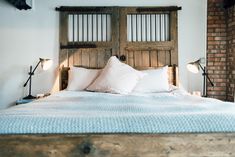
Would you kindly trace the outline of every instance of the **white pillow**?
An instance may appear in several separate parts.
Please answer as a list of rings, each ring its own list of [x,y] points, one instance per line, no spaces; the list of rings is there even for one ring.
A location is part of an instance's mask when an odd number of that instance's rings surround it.
[[[137,83],[144,75],[143,73],[134,69],[128,65],[120,62],[114,55],[113,57],[111,57],[99,76],[98,77],[98,78],[86,89],[90,91],[107,92],[114,93],[127,94],[131,92],[136,85]]]
[[[96,79],[99,74],[101,70],[95,69],[89,69],[77,67],[72,67],[69,72],[69,79],[68,83],[67,90],[72,90],[72,91],[76,90],[81,91],[79,90],[84,90]]]
[[[164,66],[166,67],[156,69],[146,70],[141,71],[145,73],[148,74],[144,76],[137,84],[133,91],[136,92],[162,92],[169,91],[170,89],[169,83],[168,80],[168,66]]]

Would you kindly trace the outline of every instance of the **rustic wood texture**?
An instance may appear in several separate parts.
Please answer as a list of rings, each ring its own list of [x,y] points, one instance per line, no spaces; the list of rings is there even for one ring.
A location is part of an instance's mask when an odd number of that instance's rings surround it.
[[[63,45],[75,45],[73,44],[86,45],[93,44],[97,47],[95,48],[66,49],[61,49],[59,57],[60,67],[66,67],[76,66],[90,68],[103,68],[107,61],[110,56],[115,55],[119,56],[123,55],[128,59],[124,62],[135,68],[146,69],[147,67],[154,68],[161,67],[167,65],[178,65],[178,49],[177,45],[178,41],[177,28],[177,11],[172,11],[162,10],[162,8],[159,10],[155,8],[150,10],[146,7],[147,11],[142,11],[141,13],[156,14],[157,13],[170,13],[170,41],[159,41],[155,42],[151,41],[146,42],[131,42],[127,41],[127,14],[133,14],[140,13],[137,7],[69,7],[66,9],[72,9],[73,11],[64,12],[60,13],[60,43]],[[96,14],[95,10],[98,13],[111,13],[111,41],[107,42],[68,42],[68,14],[85,13],[89,13]],[[179,79],[175,71],[170,77],[170,81],[174,80],[176,81]],[[67,80],[65,80],[65,84],[61,79],[60,85],[60,89],[66,84]],[[173,76],[177,77],[177,78],[172,79],[172,75]],[[61,78],[67,78],[65,77],[61,77]]]
[[[0,137],[0,156],[3,157],[86,157],[157,157],[235,157],[235,134],[230,133],[226,134],[216,133],[211,134],[102,134],[70,135],[8,135]]]
[[[170,41],[164,41],[150,42],[152,41],[144,42],[127,42],[127,22],[126,18],[128,14],[134,14],[138,13],[138,8],[132,7],[125,7],[120,9],[120,55],[124,55],[129,57],[128,53],[130,52],[136,54],[135,59],[138,66],[140,66],[139,64],[146,66],[146,64],[149,64],[150,68],[152,66],[151,61],[157,59],[155,58],[151,59],[152,55],[150,55],[151,51],[156,51],[159,55],[158,59],[157,61],[159,66],[170,65],[178,65],[178,46],[177,21],[177,11],[171,11],[170,14]],[[169,11],[150,11],[151,9],[145,12],[149,14],[154,13],[169,13]],[[148,62],[147,59],[147,52],[148,50],[148,54],[150,57]],[[139,54],[140,50],[143,55],[145,56]]]

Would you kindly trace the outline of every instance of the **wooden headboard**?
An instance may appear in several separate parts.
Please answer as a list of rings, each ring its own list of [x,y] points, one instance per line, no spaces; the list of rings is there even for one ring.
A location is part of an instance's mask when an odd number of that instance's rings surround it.
[[[69,67],[76,66],[90,68],[103,68],[110,57],[114,55],[118,57],[123,62],[137,69],[148,69],[161,67],[169,64],[169,75],[171,84],[177,85],[178,81],[178,74],[177,70],[178,60],[177,14],[177,12],[180,8],[174,6],[172,7],[62,7],[55,9],[60,11],[60,45],[59,62],[61,71],[60,80],[60,89],[66,88],[68,79],[68,73]]]

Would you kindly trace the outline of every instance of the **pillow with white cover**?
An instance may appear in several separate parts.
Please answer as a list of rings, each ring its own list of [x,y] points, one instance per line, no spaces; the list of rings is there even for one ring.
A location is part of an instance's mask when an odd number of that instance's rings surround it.
[[[123,94],[127,94],[131,92],[136,85],[137,83],[144,75],[143,73],[134,69],[128,65],[121,62],[114,56],[112,56],[108,61],[108,62],[98,77],[98,78],[86,89],[90,91],[105,92]]]
[[[142,72],[147,74],[139,81],[133,91],[134,92],[165,92],[170,90],[170,86],[168,80],[168,66],[164,66],[166,67],[158,68],[159,69],[143,70]]]
[[[98,76],[101,70],[95,69],[89,69],[78,67],[72,67],[69,72],[69,78],[68,83],[67,90],[78,91],[85,90]]]

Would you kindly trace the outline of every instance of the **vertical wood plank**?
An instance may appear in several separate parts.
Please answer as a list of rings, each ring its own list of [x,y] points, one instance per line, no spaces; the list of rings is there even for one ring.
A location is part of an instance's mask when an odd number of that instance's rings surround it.
[[[98,68],[103,68],[105,65],[105,53],[100,51],[98,53]]]
[[[127,57],[127,62],[130,66],[134,67],[134,55],[133,51],[126,51],[126,54],[128,54]]]
[[[126,20],[127,16],[127,10],[128,12],[127,8],[122,7],[124,8],[119,8],[119,27],[118,25],[120,32],[120,39],[118,39],[120,43],[119,44],[119,55],[123,55],[125,52],[125,48],[127,47],[126,43],[127,45],[127,18]],[[116,24],[116,21],[115,22]]]
[[[160,66],[160,67],[165,65],[166,63],[165,64],[165,59],[166,55],[165,57],[165,51],[162,51],[162,50],[158,52],[158,66]]]
[[[170,59],[171,55],[170,57],[170,51],[165,51],[165,63],[166,65],[170,65],[170,63],[171,57]]]
[[[145,67],[150,67],[150,60],[149,51],[142,51],[142,66]]]
[[[141,67],[143,65],[142,62],[142,52],[140,51],[134,51],[134,60],[135,58],[134,63],[136,67]]]
[[[72,67],[74,64],[74,50],[72,49],[73,50],[69,50],[68,57],[68,63],[69,67]]]
[[[113,7],[113,13],[111,17],[111,24],[112,38],[111,36],[112,42],[111,41],[112,47],[112,55],[120,55],[120,42],[122,39],[120,37],[120,30],[122,29],[120,24],[122,24],[121,21],[121,16],[119,20],[120,12],[120,8],[116,7]]]
[[[60,27],[59,36],[60,44],[65,45],[67,44],[68,40],[68,15],[65,13],[64,12],[60,12]],[[68,66],[65,64],[67,63],[66,59],[67,61],[67,56],[66,54],[67,50],[60,50],[59,57],[59,61],[60,67],[64,66]]]
[[[150,55],[151,61],[151,66],[153,67],[157,67],[158,65],[157,51],[151,51]]]
[[[61,67],[67,67],[67,60],[68,62],[67,57],[67,50],[63,49],[65,50],[60,50],[59,59],[60,68]]]
[[[90,60],[89,53],[89,49],[82,49],[82,66],[87,67],[89,67],[89,58]]]
[[[97,50],[95,49],[90,49],[92,50],[88,53],[90,53],[89,56],[90,57],[89,60],[90,65],[88,66],[91,68],[97,68],[97,57],[96,53],[97,55]]]
[[[82,64],[82,61],[81,50],[76,50],[78,51],[74,52],[74,62],[73,60],[74,65],[79,66],[83,65]]]
[[[171,60],[172,64],[174,64],[178,65],[178,37],[177,28],[178,22],[177,15],[177,11],[172,11],[170,15],[170,23],[171,27],[170,30],[171,28],[170,34],[171,42],[172,40],[174,44],[173,49],[171,52]]]

